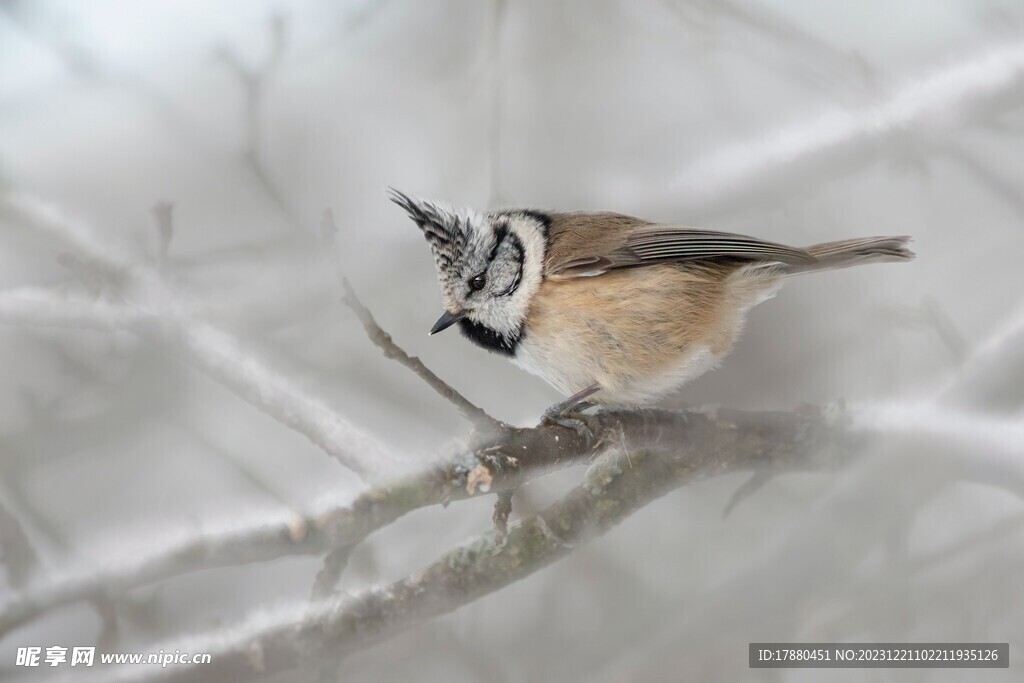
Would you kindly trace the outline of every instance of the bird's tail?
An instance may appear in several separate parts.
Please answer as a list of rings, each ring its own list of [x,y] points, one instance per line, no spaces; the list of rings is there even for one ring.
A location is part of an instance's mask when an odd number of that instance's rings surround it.
[[[907,236],[892,237],[878,236],[845,240],[814,245],[804,249],[817,260],[810,263],[786,264],[784,273],[789,274],[796,274],[841,268],[868,263],[906,261],[914,259],[915,254],[906,247],[911,238]]]

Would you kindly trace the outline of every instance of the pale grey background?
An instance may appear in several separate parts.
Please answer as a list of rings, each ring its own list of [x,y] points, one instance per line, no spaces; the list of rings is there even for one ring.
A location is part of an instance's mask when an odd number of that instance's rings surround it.
[[[466,429],[455,412],[406,371],[379,356],[341,301],[335,271],[318,236],[321,213],[332,208],[341,232],[342,267],[383,326],[405,347],[494,416],[528,425],[559,396],[538,380],[452,334],[425,336],[440,310],[431,257],[415,227],[384,197],[384,186],[478,207],[525,205],[556,209],[607,209],[804,244],[864,234],[913,234],[917,262],[847,270],[794,281],[752,314],[746,334],[724,366],[684,389],[675,401],[777,409],[844,399],[882,433],[859,464],[837,473],[784,475],[723,519],[722,508],[743,477],[730,476],[683,488],[637,514],[611,533],[523,582],[345,661],[337,680],[960,681],[976,677],[957,671],[748,671],[748,641],[1010,641],[1013,671],[984,671],[986,681],[1015,681],[1023,664],[1024,505],[1007,490],[962,481],[964,468],[1006,467],[1019,474],[1024,449],[1022,364],[997,367],[1006,391],[999,401],[936,400],[981,348],[1020,343],[1024,300],[1024,6],[1012,0],[913,2],[652,1],[360,2],[9,1],[0,3],[0,184],[54,203],[112,243],[145,255],[157,243],[149,209],[161,199],[175,203],[169,278],[259,356],[395,449],[429,454]],[[17,515],[52,573],[116,565],[188,534],[351,496],[360,483],[309,443],[181,362],[177,350],[132,334],[0,325],[0,501]],[[139,649],[307,596],[318,561],[297,559],[193,575],[141,590],[121,614],[124,650]],[[347,591],[398,579],[489,524],[490,500],[420,511],[370,539],[342,582]],[[58,258],[64,247],[0,215],[0,287],[80,287]],[[11,674],[16,646],[91,643],[98,627],[91,607],[78,605],[56,611],[0,641],[0,673]],[[247,106],[241,81],[225,63],[224,50],[254,69],[271,53],[273,15],[284,18],[284,47],[258,104],[260,163],[281,200],[275,200],[247,160]],[[529,487],[520,504],[539,506],[579,479],[578,469]]]

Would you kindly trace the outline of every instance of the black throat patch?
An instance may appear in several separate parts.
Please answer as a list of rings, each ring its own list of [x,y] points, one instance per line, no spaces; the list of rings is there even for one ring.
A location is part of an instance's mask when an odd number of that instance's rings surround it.
[[[523,335],[522,327],[510,338],[490,328],[465,318],[457,323],[463,335],[477,345],[491,352],[510,357],[514,355]]]

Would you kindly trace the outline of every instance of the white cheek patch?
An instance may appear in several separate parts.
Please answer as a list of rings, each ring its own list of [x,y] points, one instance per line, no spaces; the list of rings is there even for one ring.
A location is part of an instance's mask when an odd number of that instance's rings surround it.
[[[523,244],[524,257],[521,281],[517,289],[509,298],[507,310],[514,320],[517,330],[525,319],[532,299],[540,285],[542,278],[545,247],[545,241],[539,230],[533,223],[522,220],[515,220],[512,229]]]
[[[503,285],[506,279],[510,285],[517,274],[520,280],[512,293],[506,296],[494,296],[471,314],[473,320],[500,333],[510,337],[518,334],[526,317],[530,303],[541,283],[546,246],[545,240],[539,227],[530,219],[516,217],[509,220],[509,228],[522,244],[523,256],[523,265],[521,275],[517,273],[504,274]]]
[[[522,262],[523,253],[517,242],[513,244],[507,245],[515,238],[509,237],[506,242],[507,246],[503,247],[498,256],[490,268],[490,276],[493,280],[493,286],[497,297],[505,297],[512,296],[521,284],[525,268]]]

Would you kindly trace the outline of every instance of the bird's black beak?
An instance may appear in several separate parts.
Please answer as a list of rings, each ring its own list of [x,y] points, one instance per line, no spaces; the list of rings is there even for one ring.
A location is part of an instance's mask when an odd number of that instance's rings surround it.
[[[445,311],[443,315],[439,318],[430,330],[429,334],[433,335],[446,329],[467,316],[466,311],[460,311],[456,313]]]

